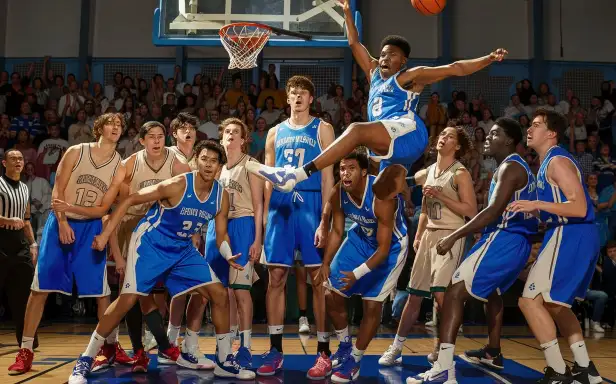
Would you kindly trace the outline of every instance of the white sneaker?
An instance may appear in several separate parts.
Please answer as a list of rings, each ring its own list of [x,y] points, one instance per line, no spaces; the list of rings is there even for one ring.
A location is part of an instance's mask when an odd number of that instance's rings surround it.
[[[605,333],[605,331],[601,326],[599,322],[590,321],[590,327],[593,332],[600,333]]]
[[[181,353],[176,362],[179,365],[186,368],[197,370],[211,370],[215,368],[216,364],[205,356],[200,350],[198,345],[196,345],[191,348],[187,348],[185,343],[183,340],[181,347]]]
[[[427,327],[436,327],[438,325],[436,321],[432,320],[425,323],[426,328]]]
[[[402,348],[397,348],[392,344],[378,360],[379,365],[386,366],[392,366],[396,365],[401,364],[402,360]]]
[[[441,368],[440,364],[437,361],[430,370],[426,372],[406,379],[406,384],[426,384],[430,383],[449,384],[458,384],[455,376],[455,361],[450,368],[445,369]]]
[[[299,333],[309,333],[310,331],[310,326],[307,317],[303,316],[304,317],[300,317],[299,322]]]
[[[156,340],[153,335],[150,331],[146,329],[144,337],[144,348],[146,352],[156,348],[157,344]]]

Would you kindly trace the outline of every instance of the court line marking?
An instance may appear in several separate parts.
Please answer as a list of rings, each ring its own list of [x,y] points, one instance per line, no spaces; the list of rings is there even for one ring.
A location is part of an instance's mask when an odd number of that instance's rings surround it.
[[[8,354],[13,354],[19,352],[19,349],[15,349],[13,350],[8,351],[1,353],[0,352],[0,357],[3,356],[10,355]]]
[[[461,354],[457,356],[464,361],[470,364],[474,368],[498,380],[502,383],[505,384],[511,384],[513,383],[509,381],[500,375],[476,364],[462,354]]]
[[[46,370],[40,372],[21,381],[14,383],[17,384],[21,384],[32,380],[43,375],[63,366],[67,365],[77,360],[77,358],[64,362]]]

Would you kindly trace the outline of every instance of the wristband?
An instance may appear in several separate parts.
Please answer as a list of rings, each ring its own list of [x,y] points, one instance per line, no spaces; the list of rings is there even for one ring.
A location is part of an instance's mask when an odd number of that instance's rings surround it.
[[[353,270],[353,273],[356,279],[358,280],[365,275],[371,271],[366,264],[365,262],[358,267]]]
[[[233,257],[233,255],[230,247],[227,241],[223,241],[219,249],[220,254],[228,261],[229,259]]]

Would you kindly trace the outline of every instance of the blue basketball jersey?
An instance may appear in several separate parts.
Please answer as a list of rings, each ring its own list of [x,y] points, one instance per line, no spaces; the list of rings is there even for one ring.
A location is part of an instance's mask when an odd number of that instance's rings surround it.
[[[275,167],[288,167],[297,168],[302,167],[309,162],[314,160],[321,152],[321,148],[318,133],[321,120],[317,118],[313,118],[305,127],[291,127],[287,120],[279,124],[277,129],[275,143]],[[321,172],[316,172],[307,179],[297,184],[295,190],[321,192]]]
[[[530,213],[517,213],[504,211],[500,217],[493,223],[487,226],[484,233],[491,232],[498,229],[504,230],[508,232],[518,233],[526,235],[531,235],[537,233],[538,229],[538,219]],[[534,175],[525,160],[519,154],[515,153],[505,158],[499,167],[508,162],[515,162],[521,165],[527,171],[528,182],[525,187],[515,192],[510,202],[521,200],[537,200],[536,180]],[[497,172],[494,172],[489,191],[488,200],[489,202],[495,189],[496,185],[495,177]]]
[[[203,225],[214,218],[220,210],[224,189],[218,181],[214,180],[210,193],[205,201],[200,201],[195,190],[194,181],[196,175],[196,171],[184,174],[186,181],[186,187],[182,199],[173,207],[165,207],[159,202],[151,207],[144,219],[151,225],[150,230],[155,228],[158,233],[174,240],[182,240],[191,241],[191,235],[200,232]]]
[[[371,85],[369,93],[368,110],[369,121],[405,118],[421,121],[416,111],[419,101],[420,94],[403,89],[396,80],[401,71],[390,77],[386,80],[382,78],[379,67],[374,70],[371,79]]]
[[[578,176],[584,190],[587,208],[585,217],[581,218],[573,217],[564,217],[543,211],[540,211],[540,217],[541,221],[547,224],[548,228],[553,228],[561,225],[587,223],[594,223],[595,219],[594,207],[582,178],[582,174],[580,166],[573,156],[566,150],[556,145],[549,149],[544,158],[540,167],[537,178],[537,186],[538,200],[543,201],[557,203],[563,203],[568,201],[563,192],[556,185],[552,184],[548,181],[547,174],[548,167],[551,160],[557,157],[564,157],[570,160],[575,166],[577,170]]]
[[[372,186],[376,177],[372,175],[368,175],[362,202],[359,206],[354,202],[348,193],[340,186],[340,194],[341,207],[346,217],[355,223],[350,230],[355,232],[360,238],[375,247],[378,246],[377,237],[377,232],[378,222],[374,210],[375,197],[372,191]],[[395,214],[395,220],[392,237],[392,243],[401,241],[407,234],[407,229],[404,217],[404,203],[399,196],[397,199],[397,208]]]

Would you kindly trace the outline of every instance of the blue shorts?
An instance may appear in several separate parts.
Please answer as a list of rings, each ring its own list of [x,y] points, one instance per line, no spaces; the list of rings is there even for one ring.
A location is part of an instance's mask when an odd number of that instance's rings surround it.
[[[414,119],[406,118],[380,120],[390,135],[391,141],[388,153],[383,156],[370,156],[376,160],[380,160],[380,171],[389,166],[394,164],[398,164],[409,168],[423,155],[428,144],[428,131],[423,121],[418,116]]]
[[[453,275],[452,284],[463,281],[469,294],[477,299],[485,302],[494,291],[501,294],[510,288],[526,265],[530,254],[531,245],[526,236],[502,230],[497,230],[483,235],[479,241],[473,246],[468,255],[463,261]]]
[[[376,246],[367,242],[356,231],[357,227],[348,232],[348,235],[335,255],[330,268],[330,277],[325,287],[345,297],[353,295],[360,295],[365,300],[384,301],[396,287],[398,279],[406,260],[407,253],[408,237],[404,237],[403,241],[392,243],[388,257],[383,263],[360,279],[347,291],[340,290],[345,284],[339,280],[344,276],[341,272],[351,272],[371,257],[376,250]]]
[[[523,293],[523,297],[533,299],[538,295],[542,293],[544,301],[570,307],[576,298],[583,299],[594,274],[600,250],[597,226],[593,223],[587,224],[573,224],[558,226],[547,230],[537,258],[529,273]]]
[[[159,281],[163,282],[172,297],[183,295],[201,286],[220,282],[204,258],[194,246],[190,240],[168,238],[153,228],[143,219],[132,234],[129,246],[125,276],[122,294],[137,294],[145,296],[150,294]]]
[[[274,190],[271,196],[264,240],[264,253],[262,257],[262,264],[275,266],[292,267],[294,263],[296,250],[301,253],[303,264],[307,267],[319,267],[322,263],[322,250],[315,247],[314,242],[314,237],[320,222],[322,206],[322,196],[320,191],[295,191],[291,193],[284,193]]]
[[[236,262],[246,269],[237,272],[240,276],[233,275],[235,281],[229,282],[229,275],[234,272],[227,261],[220,253],[216,241],[215,227],[214,223],[208,226],[206,238],[205,249],[206,260],[221,282],[223,286],[235,289],[250,289],[252,286],[252,268],[246,268],[250,258],[249,251],[255,239],[255,225],[253,216],[246,216],[233,219],[229,219],[227,229],[230,240],[230,244],[233,254],[241,253]]]
[[[59,227],[57,219],[54,214],[50,214],[44,228],[39,249],[39,254],[31,289],[38,292],[57,292],[71,296],[73,291],[73,281],[77,287],[77,293],[79,297],[103,297],[111,294],[107,279],[107,250],[99,251],[92,249],[92,243],[95,237],[101,233],[103,227],[101,219],[79,220],[68,219],[68,223],[74,233],[75,242],[67,245],[61,243],[59,239]]]

